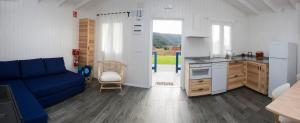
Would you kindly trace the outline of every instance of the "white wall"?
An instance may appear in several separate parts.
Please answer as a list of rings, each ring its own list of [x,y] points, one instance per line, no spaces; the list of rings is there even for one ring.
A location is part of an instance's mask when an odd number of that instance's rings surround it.
[[[294,42],[299,43],[299,20],[298,20],[300,16],[298,14],[296,10],[287,10],[283,12],[273,13],[268,13],[262,14],[255,16],[249,16],[249,36],[247,46],[247,50],[255,53],[258,50],[264,51],[265,55],[268,56],[269,54],[269,47],[271,42],[274,41],[279,41]],[[298,72],[300,71],[300,60],[298,60]],[[300,50],[298,50],[298,59],[300,58]],[[297,67],[296,64],[295,67]]]
[[[209,41],[202,42],[197,39],[190,41],[186,40],[185,35],[186,30],[190,29],[193,16],[200,15],[208,17],[212,20],[225,21],[232,21],[234,26],[233,33],[237,33],[233,37],[233,49],[237,52],[241,52],[245,49],[243,45],[247,38],[245,38],[246,34],[247,19],[245,15],[236,9],[226,3],[222,0],[152,0],[104,0],[96,5],[93,2],[91,6],[81,9],[80,14],[81,12],[82,17],[88,17],[95,18],[96,12],[101,13],[122,11],[133,10],[139,7],[144,8],[144,17],[143,21],[144,27],[144,33],[141,35],[133,35],[130,32],[127,36],[131,39],[124,41],[128,44],[130,44],[127,52],[129,52],[128,56],[127,69],[127,79],[125,83],[128,85],[132,85],[142,87],[148,87],[151,80],[151,48],[152,42],[151,38],[152,26],[152,19],[179,19],[183,20],[183,39],[182,43],[183,53],[186,56],[209,56]],[[163,9],[170,4],[174,7],[170,10]],[[132,21],[135,20],[131,18]]]
[[[27,59],[38,58],[63,56],[65,60],[66,66],[69,69],[73,69],[72,64],[72,56],[71,52],[73,48],[78,48],[77,33],[77,19],[72,17],[72,6],[65,6],[59,7],[58,2],[56,1],[44,0],[39,3],[38,0],[13,0],[11,1],[0,1],[0,61],[8,60]]]

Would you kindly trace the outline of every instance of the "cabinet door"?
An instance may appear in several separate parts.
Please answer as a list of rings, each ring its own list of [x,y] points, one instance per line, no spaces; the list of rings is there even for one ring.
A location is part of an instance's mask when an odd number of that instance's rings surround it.
[[[229,62],[228,68],[227,83],[227,90],[229,90],[237,88],[243,86],[245,81],[246,76],[245,75],[245,69],[244,62],[242,61],[233,61]]]
[[[209,23],[208,19],[203,17],[199,15],[195,15],[197,16],[194,16],[192,24],[191,33],[192,34],[188,34],[192,36],[208,37],[209,37]]]
[[[261,64],[260,67],[260,76],[259,87],[259,91],[264,94],[267,94],[268,92],[268,65],[266,64]]]
[[[259,91],[259,83],[260,79],[259,77],[260,71],[260,67],[259,69],[260,65],[258,63],[249,61],[247,63],[247,79],[246,86],[254,90]]]

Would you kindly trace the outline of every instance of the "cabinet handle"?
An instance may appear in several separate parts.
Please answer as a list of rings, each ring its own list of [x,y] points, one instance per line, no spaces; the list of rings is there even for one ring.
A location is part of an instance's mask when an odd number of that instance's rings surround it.
[[[239,76],[237,75],[234,76],[235,78]]]
[[[200,83],[201,83],[204,81],[202,80],[197,81]]]
[[[199,91],[203,91],[205,89],[201,88],[199,89],[197,90]]]

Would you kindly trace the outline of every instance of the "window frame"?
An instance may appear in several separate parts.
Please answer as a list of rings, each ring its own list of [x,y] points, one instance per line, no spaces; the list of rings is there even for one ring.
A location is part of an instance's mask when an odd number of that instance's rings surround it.
[[[232,23],[219,21],[215,21],[210,24],[210,30],[211,40],[210,38],[211,44],[211,49],[210,53],[211,52],[210,56],[213,57],[225,57],[226,53],[225,44],[225,32],[224,34],[225,30],[224,27],[227,26],[231,27],[230,28],[230,50],[228,50],[232,52],[233,47],[232,49],[233,33],[233,28]],[[218,54],[214,54],[214,50],[213,33],[213,25],[219,25],[220,27],[220,33],[219,31],[220,39],[220,51],[219,49],[220,53]]]

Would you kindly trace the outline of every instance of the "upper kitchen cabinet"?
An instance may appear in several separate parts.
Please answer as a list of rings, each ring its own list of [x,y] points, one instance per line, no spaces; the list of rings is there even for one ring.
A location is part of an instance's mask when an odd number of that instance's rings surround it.
[[[187,33],[187,37],[194,38],[208,38],[209,36],[209,29],[210,31],[209,24],[209,19],[207,17],[203,17],[198,15],[195,15],[192,20],[192,23],[190,29],[189,27],[189,32]]]

